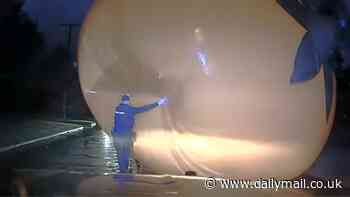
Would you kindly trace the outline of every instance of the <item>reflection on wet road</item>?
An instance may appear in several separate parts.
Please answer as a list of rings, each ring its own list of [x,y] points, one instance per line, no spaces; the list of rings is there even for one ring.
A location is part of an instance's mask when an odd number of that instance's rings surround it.
[[[117,158],[117,155],[110,136],[101,131],[89,131],[89,133],[84,133],[83,136],[72,137],[47,146],[43,148],[39,148],[31,150],[30,151],[17,156],[14,168],[18,171],[46,171],[50,172],[57,171],[61,171],[70,173],[95,174],[101,174],[106,175],[115,173],[118,166],[116,162]]]
[[[193,196],[193,192],[201,196],[232,196],[232,190],[227,190],[213,191],[203,189],[203,180],[199,177],[183,177],[157,176],[137,175],[135,181],[122,187],[116,183],[114,176],[104,176],[114,174],[117,169],[117,155],[110,137],[106,134],[100,131],[90,131],[78,136],[73,136],[41,148],[36,148],[26,152],[16,155],[13,164],[17,177],[15,177],[16,187],[15,191],[19,194],[22,190],[30,196],[139,196]],[[323,196],[324,193],[328,196],[349,196],[349,189],[339,191],[302,191],[297,190],[276,192],[249,190],[244,190],[234,193],[238,196],[266,196],[270,197],[285,196]],[[332,167],[327,162],[327,166],[320,166],[316,165],[316,172],[312,175],[317,175],[318,170]],[[347,179],[343,178],[344,182],[345,188],[349,188]],[[323,157],[328,158],[327,154]]]

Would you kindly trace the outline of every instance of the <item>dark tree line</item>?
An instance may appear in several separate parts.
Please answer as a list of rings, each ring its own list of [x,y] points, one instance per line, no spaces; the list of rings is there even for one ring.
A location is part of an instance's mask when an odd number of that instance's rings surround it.
[[[42,35],[37,29],[37,27],[25,13],[21,10],[22,6],[22,2],[12,1],[4,1],[0,3],[2,15],[0,15],[0,72],[0,86],[2,93],[2,99],[1,110],[9,112],[16,111],[21,107],[18,101],[19,97],[23,97],[29,100],[31,99],[31,93],[25,94],[25,88],[28,84],[28,80],[25,79],[31,74],[25,71],[30,70],[30,63],[39,52],[43,49],[44,43]]]
[[[90,114],[86,104],[81,94],[77,69],[74,67],[69,50],[64,47],[58,47],[54,49],[50,49],[46,47],[43,33],[39,32],[37,24],[33,23],[30,17],[24,13],[22,9],[23,3],[15,0],[0,1],[0,81],[1,101],[0,110],[6,115],[10,113],[49,114],[49,116],[58,117],[62,116],[64,102],[68,103],[67,108],[74,112],[77,116]],[[68,95],[68,101],[63,101],[64,95]]]

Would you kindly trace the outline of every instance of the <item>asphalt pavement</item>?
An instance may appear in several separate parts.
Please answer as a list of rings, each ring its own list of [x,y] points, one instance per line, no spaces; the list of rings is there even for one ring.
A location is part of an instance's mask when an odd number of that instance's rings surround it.
[[[11,160],[2,162],[2,167],[0,183],[0,195],[20,194],[34,196],[192,196],[199,193],[203,196],[212,196],[216,194],[211,191],[208,191],[203,188],[204,179],[199,177],[175,177],[166,175],[158,177],[146,175],[138,175],[137,181],[122,187],[115,182],[114,176],[118,170],[117,159],[117,155],[110,137],[102,131],[95,129],[90,129],[76,135],[72,135],[62,140],[58,140],[48,144],[31,148],[27,150],[17,152],[13,156]],[[326,146],[320,157],[315,164],[304,176],[310,179],[327,179],[332,180],[337,178],[344,181],[345,189],[341,190],[305,191],[293,190],[281,191],[278,193],[267,191],[250,191],[246,194],[242,191],[236,196],[332,196],[350,196],[349,167],[350,165],[349,144],[346,138],[348,134],[348,127],[338,125],[335,130],[331,135],[329,141]],[[232,196],[232,193],[220,191],[217,195],[228,196]],[[344,140],[340,143],[339,138]]]

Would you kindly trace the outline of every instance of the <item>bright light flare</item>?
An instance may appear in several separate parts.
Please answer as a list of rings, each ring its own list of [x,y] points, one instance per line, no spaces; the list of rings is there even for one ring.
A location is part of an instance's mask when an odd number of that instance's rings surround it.
[[[183,134],[171,131],[148,131],[140,133],[135,144],[135,149],[142,150],[141,152],[146,152],[148,157],[154,154],[173,161],[179,170],[184,171],[191,169],[197,171],[197,173],[202,174],[210,173],[219,176],[226,176],[216,170],[224,168],[236,170],[238,175],[244,171],[242,166],[249,169],[248,165],[253,167],[259,164],[260,160],[264,160],[262,157],[269,158],[274,162],[289,156],[295,157],[296,154],[290,144],[286,145],[274,143],[266,143],[254,141],[207,136],[203,136],[186,133]],[[211,166],[211,168],[207,168],[206,166]]]

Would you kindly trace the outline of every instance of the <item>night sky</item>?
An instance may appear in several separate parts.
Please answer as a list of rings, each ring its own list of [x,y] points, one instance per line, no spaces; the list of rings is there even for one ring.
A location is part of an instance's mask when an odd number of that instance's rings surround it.
[[[63,44],[66,38],[65,29],[59,24],[82,24],[86,15],[94,0],[25,0],[24,10],[33,20],[33,21],[39,24],[39,31],[44,32],[46,38],[46,42],[50,48],[54,48],[59,44]],[[319,0],[304,0],[304,3],[308,4],[315,9],[322,4],[326,5],[326,7],[332,7],[339,1]],[[341,10],[350,13],[350,1],[343,1]],[[79,28],[75,28],[73,36],[75,41],[78,39]]]
[[[93,0],[26,0],[24,7],[25,12],[39,25],[39,31],[44,32],[46,38],[46,42],[50,48],[53,48],[60,44],[64,44],[66,34],[65,33],[65,29],[59,24],[82,24],[85,17],[89,9],[93,2]],[[78,34],[79,29],[75,29],[74,35],[75,39]]]

